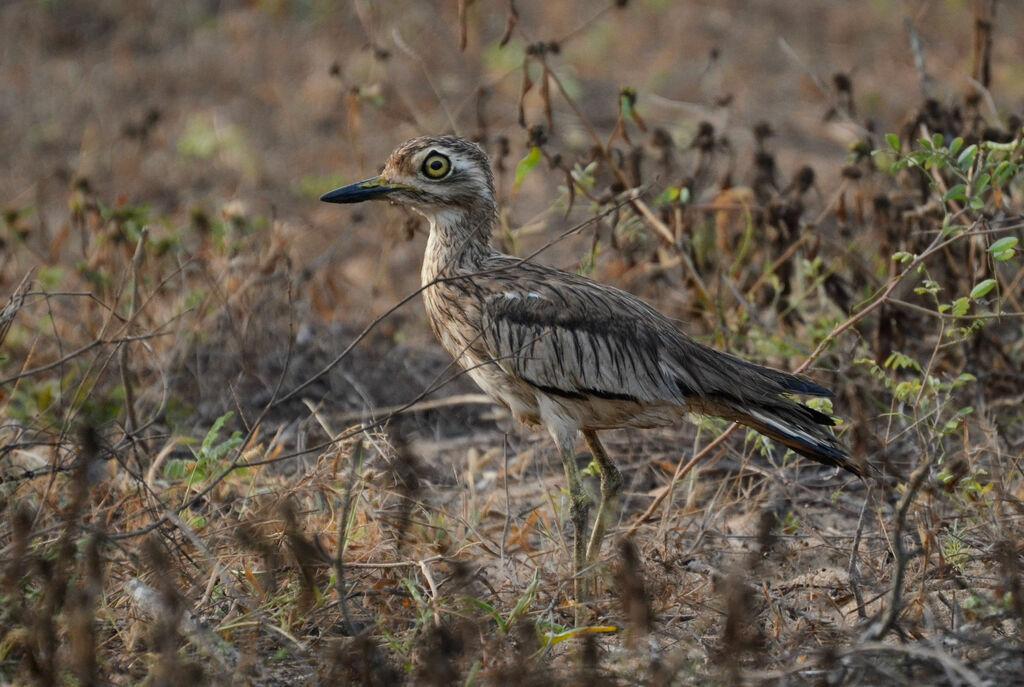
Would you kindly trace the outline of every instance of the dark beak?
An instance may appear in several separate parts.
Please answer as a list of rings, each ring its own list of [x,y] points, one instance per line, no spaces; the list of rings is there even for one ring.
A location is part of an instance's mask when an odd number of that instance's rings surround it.
[[[321,201],[333,203],[356,203],[383,197],[393,191],[404,188],[400,185],[394,185],[379,176],[330,191],[319,197]]]

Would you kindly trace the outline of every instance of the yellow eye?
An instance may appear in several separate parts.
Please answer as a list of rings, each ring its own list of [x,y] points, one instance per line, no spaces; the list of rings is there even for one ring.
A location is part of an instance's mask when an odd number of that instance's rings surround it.
[[[429,179],[438,180],[446,176],[451,171],[451,164],[449,158],[439,153],[433,152],[424,159],[422,167],[423,174]]]

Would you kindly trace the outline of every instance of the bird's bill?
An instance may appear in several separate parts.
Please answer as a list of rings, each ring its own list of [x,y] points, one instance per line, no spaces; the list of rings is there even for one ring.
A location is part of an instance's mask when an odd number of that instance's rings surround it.
[[[382,197],[393,191],[405,188],[404,186],[390,183],[380,175],[373,178],[345,186],[326,193],[320,197],[321,201],[333,203],[356,203]]]

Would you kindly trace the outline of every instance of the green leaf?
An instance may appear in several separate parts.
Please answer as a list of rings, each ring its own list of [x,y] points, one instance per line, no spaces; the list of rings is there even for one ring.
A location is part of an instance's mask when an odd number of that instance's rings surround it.
[[[899,135],[892,133],[886,135],[886,140],[889,145],[894,151],[899,152],[901,149],[901,145]]]
[[[503,632],[507,634],[508,628],[512,627],[515,623],[529,608],[534,600],[539,583],[539,569],[536,569],[533,579],[523,595],[518,601],[516,605],[505,622]]]
[[[956,155],[957,153],[963,145],[964,141],[962,137],[957,137],[950,143],[949,150],[951,155]]]
[[[1017,246],[1019,242],[1018,238],[1014,236],[1009,236],[998,240],[991,244],[988,249],[989,252],[994,254],[1009,250],[1011,250]]]
[[[220,431],[225,423],[233,417],[234,413],[230,411],[217,418],[213,425],[207,433],[202,442],[201,446],[200,453],[206,452],[213,447]]]
[[[514,187],[518,189],[532,170],[538,165],[542,158],[541,148],[534,146],[526,156],[517,165],[515,177]]]
[[[993,290],[996,286],[996,279],[989,278],[977,284],[972,290],[970,294],[971,299],[976,300],[985,296]]]
[[[165,478],[173,480],[179,480],[183,479],[187,476],[189,467],[188,463],[186,461],[179,459],[170,459],[165,466],[163,472]]]
[[[949,189],[943,197],[944,202],[952,200],[962,201],[966,200],[966,186],[963,184],[959,184]]]
[[[993,259],[999,261],[1005,261],[1014,257],[1019,240],[1017,237],[1009,236],[998,240],[991,245],[988,250],[992,255]]]
[[[960,317],[966,314],[969,308],[969,299],[965,297],[962,297],[955,300],[952,305],[952,316]]]
[[[906,369],[913,369],[921,372],[920,364],[912,358],[902,353],[894,351],[887,359],[884,364],[884,367],[895,370]]]
[[[957,159],[957,166],[964,171],[968,170],[973,165],[977,151],[977,144],[971,144],[962,151]]]
[[[992,176],[997,186],[1003,186],[1011,174],[1010,166],[1011,162],[1003,160],[995,169],[992,174]]]
[[[508,627],[498,611],[490,604],[482,600],[471,597],[463,597],[462,601],[474,605],[488,613],[495,621],[498,626],[501,633],[506,635]]]
[[[624,118],[629,121],[634,121],[634,113],[633,106],[636,101],[636,90],[631,88],[627,87],[620,90],[620,107]]]
[[[950,214],[943,217],[942,230],[942,235],[947,236],[966,230],[967,226],[956,224],[952,224]]]

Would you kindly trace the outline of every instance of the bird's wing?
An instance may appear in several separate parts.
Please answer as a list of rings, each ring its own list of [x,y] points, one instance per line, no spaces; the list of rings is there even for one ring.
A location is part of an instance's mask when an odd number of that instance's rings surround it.
[[[518,271],[514,279],[499,280],[486,298],[483,310],[483,343],[493,360],[509,373],[544,391],[569,397],[594,396],[621,400],[682,402],[681,394],[666,374],[662,362],[664,335],[661,329],[666,319],[637,298],[613,288],[560,272],[557,281],[545,279],[543,271]]]
[[[502,269],[488,282],[482,310],[482,344],[490,358],[508,373],[547,393],[572,398],[596,397],[644,403],[664,402],[743,423],[810,458],[860,474],[860,468],[851,462],[845,449],[825,427],[835,424],[830,416],[794,401],[789,394],[828,396],[831,392],[804,377],[757,365],[697,343],[678,330],[673,322],[633,295],[574,275],[526,265],[517,269]]]
[[[570,394],[585,394],[648,401],[664,401],[684,405],[689,401],[725,400],[741,403],[760,402],[786,393],[828,397],[832,393],[805,377],[757,365],[700,344],[682,333],[674,322],[632,294],[576,275],[535,265],[517,264],[511,269],[504,264],[489,285],[482,314],[484,344],[492,358],[508,372],[535,386]]]

